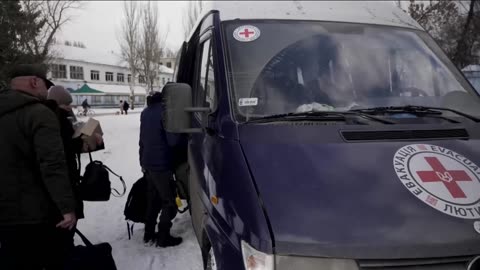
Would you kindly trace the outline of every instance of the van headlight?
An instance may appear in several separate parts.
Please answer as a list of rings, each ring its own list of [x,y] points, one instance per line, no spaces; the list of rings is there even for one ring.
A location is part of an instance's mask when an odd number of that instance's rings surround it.
[[[244,264],[246,270],[274,270],[274,256],[258,251],[242,240],[241,243],[242,252]]]

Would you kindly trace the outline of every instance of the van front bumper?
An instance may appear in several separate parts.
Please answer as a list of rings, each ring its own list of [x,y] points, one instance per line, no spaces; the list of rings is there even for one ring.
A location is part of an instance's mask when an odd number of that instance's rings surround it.
[[[383,270],[400,269],[407,270],[429,270],[433,269],[458,270],[467,270],[480,269],[480,256],[461,256],[449,257],[409,259],[377,260],[359,260],[343,259],[323,258],[292,256],[283,256],[275,255],[275,270],[290,270],[292,269],[299,270]]]
[[[343,259],[321,258],[306,257],[288,256],[281,256],[275,255],[275,270],[290,270],[294,269],[299,270],[316,270],[320,269],[325,270],[360,270],[355,260]]]

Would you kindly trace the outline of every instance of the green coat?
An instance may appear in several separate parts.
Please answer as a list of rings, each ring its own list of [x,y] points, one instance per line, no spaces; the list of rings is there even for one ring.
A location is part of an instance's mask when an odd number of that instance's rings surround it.
[[[74,212],[75,204],[71,185],[68,174],[58,120],[53,112],[34,97],[19,91],[6,90],[0,92],[0,225],[36,224],[57,222],[61,220],[63,214]]]

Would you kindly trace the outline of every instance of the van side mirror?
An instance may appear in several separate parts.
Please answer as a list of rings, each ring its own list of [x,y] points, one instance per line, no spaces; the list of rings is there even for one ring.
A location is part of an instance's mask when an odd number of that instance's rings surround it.
[[[180,83],[170,83],[165,85],[162,91],[163,92],[164,108],[164,116],[163,120],[166,131],[173,133],[203,133],[203,128],[191,128],[191,114],[197,112],[210,113],[210,108],[198,108],[192,107],[192,89],[188,84]]]

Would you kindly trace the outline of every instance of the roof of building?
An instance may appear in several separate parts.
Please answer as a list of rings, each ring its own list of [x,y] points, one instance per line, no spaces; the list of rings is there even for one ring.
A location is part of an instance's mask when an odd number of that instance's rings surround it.
[[[174,72],[174,70],[163,65],[160,65],[159,70],[159,72],[169,74],[173,74]]]
[[[121,56],[117,53],[106,51],[96,50],[88,48],[81,48],[72,46],[68,46],[60,44],[55,44],[52,48],[53,55],[57,58],[99,64],[107,65],[112,66],[128,67],[127,63],[121,59]]]
[[[462,69],[463,72],[473,72],[480,71],[480,65],[470,65]]]
[[[128,64],[122,60],[119,54],[105,51],[105,52],[87,48],[81,48],[70,46],[63,45],[59,44],[55,44],[52,49],[53,54],[58,58],[69,60],[79,61],[97,64],[101,64],[106,65],[119,67],[128,68]],[[160,65],[159,72],[167,74],[173,74],[174,70],[165,66]]]
[[[110,95],[130,95],[130,86],[128,85],[103,84],[90,83],[88,83],[88,86],[103,93]],[[140,86],[135,86],[134,89],[136,95],[145,95],[146,92],[144,87]]]
[[[267,19],[300,20],[347,22],[384,25],[403,27],[424,30],[419,24],[405,12],[395,5],[393,1],[360,1],[277,1],[273,6],[271,1],[206,1],[202,9],[204,10],[197,23],[193,29],[196,29],[200,21],[206,14],[212,10],[218,10],[222,21],[241,19]]]

